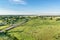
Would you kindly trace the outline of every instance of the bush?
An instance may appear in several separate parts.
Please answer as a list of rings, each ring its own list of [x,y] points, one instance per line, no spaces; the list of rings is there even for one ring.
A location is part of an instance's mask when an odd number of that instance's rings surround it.
[[[60,21],[60,18],[57,18],[56,21]]]

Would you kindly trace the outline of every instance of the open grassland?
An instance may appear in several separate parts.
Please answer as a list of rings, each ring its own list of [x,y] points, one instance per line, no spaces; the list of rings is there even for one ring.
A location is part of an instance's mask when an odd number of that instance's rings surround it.
[[[10,26],[8,25],[4,25],[6,26],[0,26],[0,30],[3,29],[7,28],[8,27]]]
[[[13,35],[19,39],[17,40],[60,40],[60,21],[58,22],[55,20],[40,20],[39,18],[37,19],[33,19],[29,21],[25,24],[19,27],[15,28],[9,31],[12,32],[9,34]],[[16,32],[13,31],[20,31],[15,33]]]
[[[33,18],[31,19],[26,23],[25,24],[15,28],[8,31],[6,35],[5,34],[1,34],[0,36],[0,40],[60,40],[60,20],[58,21],[54,20],[56,19],[49,20],[51,19],[46,19],[46,20],[39,18]]]

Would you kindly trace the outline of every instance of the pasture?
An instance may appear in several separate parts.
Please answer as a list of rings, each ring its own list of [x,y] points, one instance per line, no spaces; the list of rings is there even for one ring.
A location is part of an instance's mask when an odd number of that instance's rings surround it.
[[[14,28],[10,30],[5,34],[1,34],[0,36],[0,40],[60,40],[60,22],[59,18],[57,19],[56,20],[53,16],[52,18],[54,19],[50,19],[49,17],[45,18],[45,17],[41,19],[41,17],[35,17],[29,18],[31,17],[25,17],[29,19],[29,21],[28,21],[24,24],[15,28]],[[6,28],[8,26],[7,24]],[[58,20],[58,21],[57,22],[57,20]],[[3,28],[2,27],[2,29],[3,29]]]

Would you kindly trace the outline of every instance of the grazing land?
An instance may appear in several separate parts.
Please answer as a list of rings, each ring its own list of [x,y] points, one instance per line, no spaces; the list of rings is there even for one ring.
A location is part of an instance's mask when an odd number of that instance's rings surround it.
[[[0,16],[0,31],[3,31],[3,32],[0,32],[0,40],[60,40],[60,16]],[[10,28],[9,30],[6,29]],[[18,24],[20,24],[18,25]],[[10,27],[11,27],[11,28]]]

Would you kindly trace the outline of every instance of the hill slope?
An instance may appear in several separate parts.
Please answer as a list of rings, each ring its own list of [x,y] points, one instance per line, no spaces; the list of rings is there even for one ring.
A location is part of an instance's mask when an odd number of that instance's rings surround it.
[[[0,35],[0,39],[3,40],[60,40],[60,27],[59,23],[60,25],[60,21],[52,20],[48,20],[50,19],[45,20],[38,18],[34,18],[36,19],[31,19],[26,23],[23,25],[10,30],[7,32],[7,35],[3,34],[5,35],[2,34],[2,38]]]

